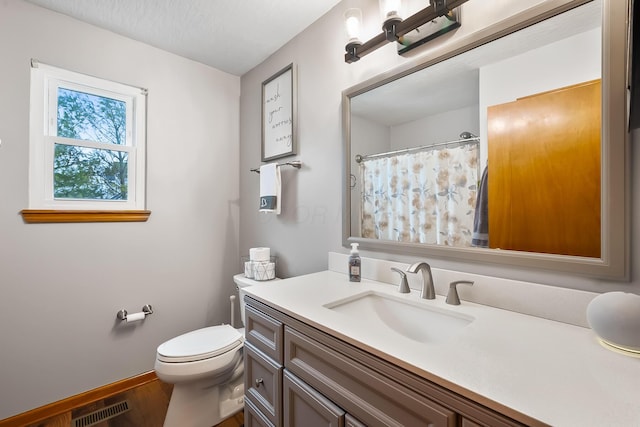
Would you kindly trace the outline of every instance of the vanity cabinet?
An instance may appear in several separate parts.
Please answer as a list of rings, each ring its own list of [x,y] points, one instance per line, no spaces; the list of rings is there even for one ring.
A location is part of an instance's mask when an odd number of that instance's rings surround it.
[[[283,367],[275,361],[262,353],[249,343],[245,343],[244,353],[245,363],[245,391],[246,399],[250,400],[252,403],[271,424],[276,426],[281,424],[282,392],[282,373]]]
[[[285,327],[285,367],[326,396],[335,401],[366,425],[394,425],[415,426],[419,425],[456,426],[456,413],[405,387],[397,381],[382,375],[370,367],[369,363],[355,360],[339,351],[335,343],[324,344],[313,338],[292,328]]]
[[[245,423],[248,427],[253,426],[282,426],[282,407],[283,335],[284,327],[283,323],[248,305],[245,308],[244,380],[245,386]]]
[[[245,423],[248,427],[268,425],[289,427],[298,426],[413,426],[424,425],[448,427],[464,426],[468,427],[489,426],[494,427],[521,426],[518,422],[403,369],[387,361],[306,324],[247,296],[246,309],[245,393],[247,404],[245,410]]]
[[[345,411],[290,372],[285,370],[283,374],[283,413],[284,417],[283,422],[283,427],[306,426],[317,426],[340,427],[345,426]]]
[[[246,397],[245,402],[244,413],[244,426],[249,427],[273,427],[273,425],[266,417],[256,406],[253,401]]]

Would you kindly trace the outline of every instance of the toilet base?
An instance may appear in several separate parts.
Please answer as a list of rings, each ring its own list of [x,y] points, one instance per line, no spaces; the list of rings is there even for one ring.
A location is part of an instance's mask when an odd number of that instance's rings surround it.
[[[196,383],[179,383],[174,386],[163,427],[211,427],[230,417],[244,408],[244,387],[242,375],[232,381],[224,384],[206,387],[207,380],[203,380]]]

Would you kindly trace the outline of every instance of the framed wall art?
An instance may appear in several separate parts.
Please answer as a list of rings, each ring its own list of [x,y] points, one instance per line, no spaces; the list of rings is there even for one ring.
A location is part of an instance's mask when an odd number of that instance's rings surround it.
[[[262,83],[262,142],[261,146],[262,160],[264,162],[279,158],[297,154],[296,127],[296,112],[297,108],[296,95],[296,71],[294,63],[287,66]]]

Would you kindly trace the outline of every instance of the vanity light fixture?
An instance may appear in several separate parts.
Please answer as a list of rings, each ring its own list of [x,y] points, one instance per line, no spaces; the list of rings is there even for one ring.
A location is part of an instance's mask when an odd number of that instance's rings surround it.
[[[402,0],[379,0],[380,5],[380,9],[382,13],[383,24],[382,27],[386,40],[390,42],[394,42],[397,41],[396,30],[397,25],[401,23],[402,21],[400,9],[402,5]]]
[[[353,41],[349,32],[349,19],[354,20],[353,15],[348,15],[349,9],[345,15],[345,19],[348,30],[349,40],[346,46],[345,62],[350,63],[356,62],[362,57],[381,47],[389,42],[398,42],[406,34],[417,29],[422,26],[448,14],[454,9],[469,0],[431,0],[429,5],[420,11],[405,19],[400,16],[401,4],[401,0],[380,0],[380,6],[383,17],[382,33],[375,36],[369,40],[363,43],[358,39]],[[361,11],[357,20],[361,23]]]
[[[360,38],[361,25],[362,21],[362,13],[360,9],[354,8],[349,8],[345,13],[345,23],[348,40],[346,47],[347,51],[353,50],[362,45]]]

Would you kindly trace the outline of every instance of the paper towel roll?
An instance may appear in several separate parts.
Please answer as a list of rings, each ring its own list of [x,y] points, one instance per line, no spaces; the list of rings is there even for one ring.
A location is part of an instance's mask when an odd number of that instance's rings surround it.
[[[127,314],[126,321],[128,323],[143,320],[145,319],[145,313],[143,312],[139,312],[135,313]]]
[[[270,261],[270,248],[266,247],[259,247],[255,248],[251,248],[250,251],[250,260],[253,261],[263,262],[264,261]]]

